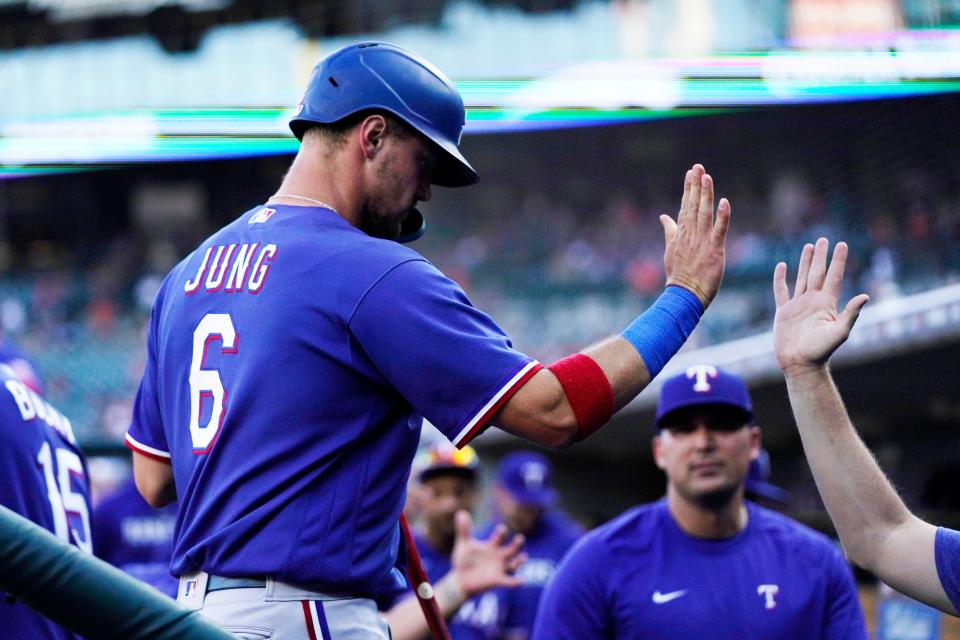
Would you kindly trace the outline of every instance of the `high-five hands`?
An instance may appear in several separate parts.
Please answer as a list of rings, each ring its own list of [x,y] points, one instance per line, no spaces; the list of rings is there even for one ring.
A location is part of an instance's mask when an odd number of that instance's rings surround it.
[[[847,338],[859,315],[860,311],[870,298],[865,293],[854,296],[846,305],[842,311],[838,312],[838,302],[842,287],[848,248],[845,242],[837,243],[828,270],[827,259],[829,244],[827,238],[819,238],[815,245],[806,244],[801,254],[794,294],[790,296],[786,281],[787,267],[783,262],[776,264],[773,282],[774,294],[777,308],[773,327],[774,349],[779,365],[788,378],[824,367],[832,354]]]
[[[664,258],[667,285],[678,285],[690,290],[707,307],[716,295],[722,281],[725,262],[725,245],[731,210],[729,202],[723,197],[714,213],[714,190],[712,178],[699,163],[686,172],[683,195],[676,221],[668,215],[660,215],[660,221],[664,230],[666,247]]]

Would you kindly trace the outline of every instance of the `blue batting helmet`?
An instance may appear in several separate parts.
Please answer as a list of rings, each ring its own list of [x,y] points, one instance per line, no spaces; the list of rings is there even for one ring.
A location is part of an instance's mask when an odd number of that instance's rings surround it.
[[[392,44],[381,42],[364,42],[343,47],[321,60],[313,70],[307,89],[289,126],[299,140],[312,123],[330,124],[365,110],[383,110],[396,116],[437,145],[443,152],[432,178],[433,183],[441,186],[456,187],[474,184],[480,179],[458,148],[465,121],[464,104],[458,91],[446,75],[424,58]]]

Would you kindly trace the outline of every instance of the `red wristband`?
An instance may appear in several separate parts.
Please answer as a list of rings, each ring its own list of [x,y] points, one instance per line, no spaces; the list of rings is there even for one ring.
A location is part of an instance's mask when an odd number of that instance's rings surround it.
[[[575,354],[557,361],[547,367],[558,379],[570,403],[578,424],[578,440],[582,440],[591,435],[610,420],[614,407],[614,397],[612,388],[602,368],[591,357],[581,354]]]

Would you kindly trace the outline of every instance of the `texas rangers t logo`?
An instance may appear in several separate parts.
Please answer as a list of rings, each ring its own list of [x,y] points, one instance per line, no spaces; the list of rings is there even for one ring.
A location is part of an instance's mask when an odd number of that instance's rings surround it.
[[[545,479],[546,471],[542,464],[535,462],[529,462],[522,467],[523,482],[528,490],[537,490],[541,488]]]
[[[767,610],[774,609],[777,605],[775,598],[779,591],[779,586],[775,584],[762,584],[757,586],[757,594],[764,596],[764,605]]]
[[[709,382],[709,378],[715,378],[719,375],[717,369],[713,366],[700,364],[689,367],[686,372],[686,378],[695,380],[693,390],[697,392],[707,392],[711,390],[711,386]]]

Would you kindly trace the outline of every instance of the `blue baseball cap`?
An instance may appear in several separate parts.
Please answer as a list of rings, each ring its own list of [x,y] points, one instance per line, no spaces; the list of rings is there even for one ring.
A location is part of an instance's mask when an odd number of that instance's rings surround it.
[[[542,455],[528,451],[522,451],[505,455],[499,464],[498,479],[498,485],[505,489],[519,504],[542,507],[549,507],[556,501],[556,493],[551,484],[552,467],[547,459]]]
[[[745,424],[753,419],[753,408],[748,390],[743,380],[738,376],[711,365],[700,364],[689,367],[685,372],[667,379],[662,385],[656,412],[655,423],[658,429],[663,427],[671,413],[677,410],[696,405],[721,405],[735,408],[743,412]]]

